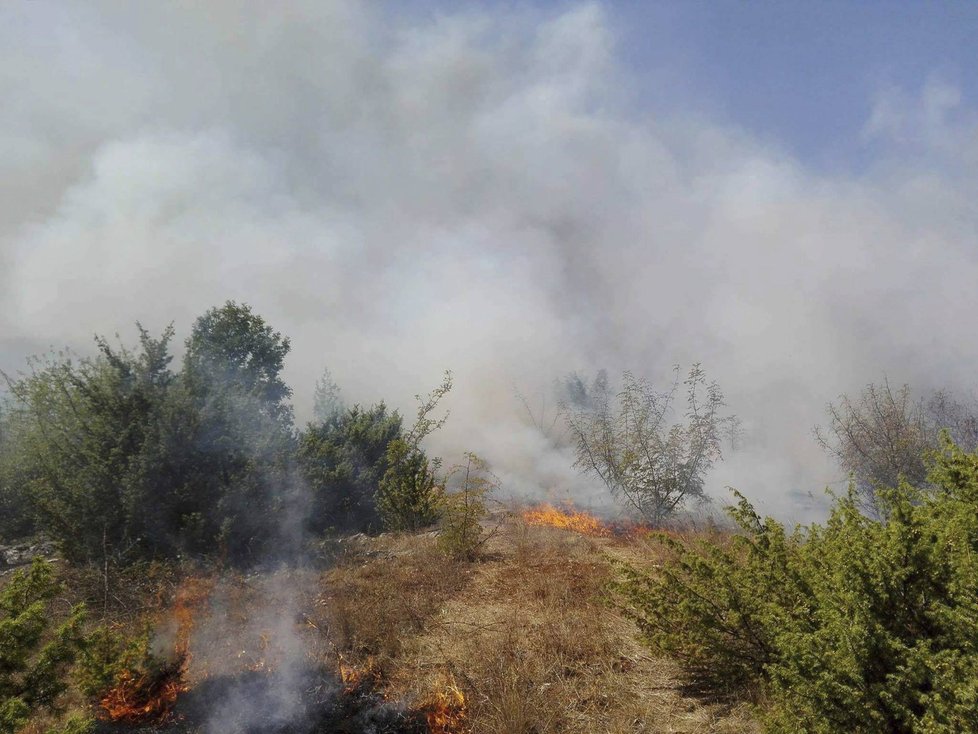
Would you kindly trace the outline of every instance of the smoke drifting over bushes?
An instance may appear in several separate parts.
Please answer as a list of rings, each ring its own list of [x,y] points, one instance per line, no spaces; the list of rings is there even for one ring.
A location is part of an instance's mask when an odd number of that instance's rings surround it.
[[[356,3],[133,5],[33,3],[0,9],[0,88],[6,101],[0,120],[0,368],[15,371],[28,353],[64,343],[87,350],[91,333],[128,329],[137,318],[154,332],[172,320],[179,325],[228,298],[246,302],[294,341],[287,372],[300,418],[308,416],[315,379],[327,364],[350,399],[399,401],[431,385],[446,367],[457,375],[450,423],[434,448],[447,454],[468,448],[484,454],[511,491],[573,490],[579,499],[601,496],[570,469],[571,461],[523,421],[513,386],[534,400],[566,371],[627,368],[666,382],[672,364],[701,361],[744,423],[745,442],[710,478],[714,495],[731,483],[759,500],[760,509],[801,520],[809,511],[804,494],[839,479],[811,438],[826,401],[888,373],[891,381],[969,389],[978,346],[967,330],[978,303],[975,116],[941,83],[880,95],[864,129],[880,157],[860,174],[815,174],[790,155],[745,132],[684,113],[669,98],[635,100],[628,74],[617,62],[615,18],[591,3],[548,14],[517,10],[491,17],[471,11],[392,19]]]

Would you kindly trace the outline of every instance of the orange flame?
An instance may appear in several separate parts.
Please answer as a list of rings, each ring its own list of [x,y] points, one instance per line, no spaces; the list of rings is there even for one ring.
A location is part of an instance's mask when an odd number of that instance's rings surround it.
[[[623,523],[609,523],[589,513],[576,510],[569,504],[558,507],[548,504],[540,504],[521,513],[524,521],[531,525],[546,526],[569,530],[592,537],[634,537],[650,531],[650,527],[640,523],[627,522]]]
[[[572,506],[556,507],[549,504],[542,504],[523,512],[523,518],[528,524],[547,526],[570,530],[586,535],[598,537],[607,537],[612,534],[609,527],[595,516],[588,513],[574,510]]]
[[[468,734],[471,730],[468,724],[468,714],[466,698],[452,678],[443,689],[435,692],[426,697],[416,709],[424,713],[429,734]]]
[[[373,687],[380,683],[380,675],[372,658],[368,658],[365,664],[361,666],[349,664],[341,657],[338,665],[339,675],[344,687],[344,693],[350,694],[356,692],[362,687],[366,685]]]
[[[182,662],[179,666],[154,673],[135,673],[127,669],[121,672],[115,685],[100,702],[105,714],[110,720],[131,723],[151,720],[162,721],[168,718],[179,695],[189,689],[182,679]]]
[[[186,580],[176,592],[173,615],[178,625],[175,646],[176,655],[185,659],[185,663],[189,663],[191,658],[190,647],[190,639],[195,623],[194,617],[196,612],[208,599],[214,586],[214,580],[209,578],[193,577]]]
[[[212,579],[190,578],[177,590],[172,615],[177,627],[174,649],[174,661],[163,665],[149,665],[146,670],[138,671],[127,669],[120,673],[114,686],[99,702],[109,720],[131,723],[143,721],[162,721],[168,718],[179,695],[190,689],[184,680],[191,657],[190,640],[194,624],[194,612],[207,598],[213,585]]]

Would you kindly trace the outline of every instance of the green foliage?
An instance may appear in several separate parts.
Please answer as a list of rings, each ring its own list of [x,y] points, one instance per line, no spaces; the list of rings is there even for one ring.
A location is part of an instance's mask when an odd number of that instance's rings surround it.
[[[97,357],[77,359],[66,352],[30,362],[31,373],[8,382],[12,401],[2,421],[0,440],[0,504],[27,508],[39,527],[54,537],[70,560],[84,562],[213,553],[216,543],[231,561],[247,560],[279,542],[277,517],[293,498],[288,491],[294,442],[289,389],[279,376],[290,344],[247,307],[230,302],[205,314],[194,324],[180,373],[170,371],[172,326],[155,339],[139,326],[140,347],[134,352],[97,337]],[[25,524],[22,520],[14,527],[0,527],[7,535]]]
[[[349,409],[328,413],[325,420],[317,424],[310,424],[299,438],[297,457],[301,473],[312,495],[309,517],[310,530],[319,533],[329,530],[345,531],[356,530],[368,532],[378,530],[381,524],[376,497],[379,484],[388,467],[388,446],[402,436],[402,420],[397,412],[390,411],[381,403],[368,409],[355,406]]]
[[[263,413],[287,426],[291,425],[291,407],[287,401],[293,393],[280,377],[285,358],[290,350],[290,341],[268,325],[246,305],[228,301],[223,306],[211,309],[197,319],[187,341],[183,369],[184,380],[198,398],[205,400],[230,392],[238,396],[250,396]]]
[[[15,450],[9,414],[0,404],[0,541],[17,539],[32,534],[35,529],[36,513],[33,506],[31,494],[26,489],[25,482],[15,469],[13,454]]]
[[[72,609],[67,619],[56,628],[52,629],[50,603],[60,588],[50,565],[40,560],[36,560],[29,569],[17,573],[0,592],[0,734],[14,734],[25,724],[32,713],[43,710],[55,710],[59,696],[65,691],[68,670],[76,657],[84,611],[80,606]]]
[[[733,692],[754,681],[772,659],[772,642],[766,622],[771,609],[779,606],[771,600],[791,593],[785,558],[790,549],[782,527],[772,520],[761,521],[743,498],[735,512],[746,533],[728,540],[720,536],[708,537],[687,545],[665,534],[655,536],[669,553],[670,562],[662,565],[661,573],[650,576],[626,564],[620,564],[621,580],[614,586],[619,599],[655,648],[681,661],[696,686],[724,693]]]
[[[61,725],[49,730],[47,734],[92,734],[96,729],[96,724],[95,719],[90,716],[75,713],[67,716]]]
[[[95,628],[82,639],[79,649],[77,663],[71,676],[81,692],[92,698],[99,698],[115,684],[120,674],[125,670],[135,670],[148,667],[154,664],[153,658],[150,652],[150,633],[148,629],[136,637],[127,635],[117,627],[106,623]]]
[[[387,468],[380,482],[376,503],[384,525],[389,530],[402,531],[415,530],[432,525],[438,518],[438,504],[440,488],[436,475],[441,460],[430,461],[419,445],[427,436],[444,425],[447,414],[438,419],[431,417],[440,401],[452,388],[452,377],[450,372],[446,372],[442,383],[426,397],[416,396],[419,403],[416,422],[404,437],[390,442],[387,448],[386,457]]]
[[[788,534],[776,522],[759,518],[744,499],[732,513],[743,532],[728,541],[688,544],[665,540],[673,556],[660,573],[652,577],[626,566],[615,588],[618,602],[630,611],[655,649],[681,657],[693,681],[718,692],[731,684],[760,686],[769,704],[764,717],[769,731],[866,732],[972,731],[978,716],[978,489],[978,455],[965,454],[948,443],[930,474],[937,493],[925,495],[907,485],[880,494],[886,505],[885,521],[874,521],[860,513],[856,489],[837,500],[828,522]]]
[[[343,410],[338,389],[326,372],[317,387],[316,408],[321,420],[296,435],[289,389],[281,375],[291,343],[245,305],[230,302],[206,312],[194,322],[179,371],[171,370],[172,326],[156,339],[139,326],[140,343],[134,351],[96,337],[97,355],[80,359],[67,352],[29,361],[29,373],[7,381],[10,396],[0,419],[0,538],[40,529],[52,536],[70,561],[127,564],[146,559],[213,554],[233,563],[245,563],[296,552],[306,531],[408,529],[430,525],[437,518],[437,461],[430,461],[419,444],[446,420],[433,418],[434,408],[451,387],[451,376],[420,403],[416,423],[405,433],[399,415],[380,406]]]
[[[211,548],[215,537],[224,555],[233,561],[245,561],[259,556],[278,542],[276,517],[289,510],[290,461],[295,449],[291,405],[287,402],[292,393],[280,376],[291,344],[245,305],[229,302],[198,317],[188,341],[181,376],[182,410],[190,416],[183,420],[180,455],[185,460],[186,473],[182,479],[183,491],[196,499],[195,517],[199,550]]]
[[[31,373],[15,381],[8,381],[13,401],[6,424],[10,442],[2,458],[2,474],[30,496],[30,505],[40,525],[58,540],[67,556],[76,560],[91,560],[108,554],[121,556],[145,540],[147,502],[152,502],[159,476],[150,457],[150,448],[159,438],[161,407],[172,378],[167,347],[173,331],[168,328],[158,340],[140,328],[140,351],[115,350],[103,339],[96,340],[100,355],[76,361],[67,353],[31,362]]]
[[[314,393],[313,412],[314,422],[320,424],[328,422],[333,417],[342,413],[345,407],[343,402],[341,390],[333,379],[329,369],[325,369],[316,384]]]
[[[440,488],[436,476],[437,462],[429,463],[428,457],[421,449],[414,447],[405,439],[395,439],[388,446],[385,458],[388,467],[380,483],[377,501],[377,507],[385,528],[394,531],[412,531],[430,526],[438,520],[438,496]]]
[[[457,479],[457,488],[443,495],[439,503],[441,532],[438,539],[440,547],[449,555],[460,560],[473,560],[490,535],[483,530],[482,521],[488,516],[487,499],[499,486],[498,480],[491,472],[487,463],[470,451],[466,456],[466,464],[455,467],[449,474],[446,483],[450,485]]]

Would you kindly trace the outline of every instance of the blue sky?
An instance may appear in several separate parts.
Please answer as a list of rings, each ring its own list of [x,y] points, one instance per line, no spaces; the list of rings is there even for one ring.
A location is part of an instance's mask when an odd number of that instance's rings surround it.
[[[978,2],[669,2],[616,2],[608,4],[621,32],[621,53],[633,68],[653,105],[660,85],[669,86],[673,99],[734,123],[777,143],[816,168],[857,168],[865,164],[873,151],[861,134],[877,94],[894,87],[915,93],[931,78],[956,86],[972,104],[978,91]]]
[[[815,170],[858,171],[871,162],[878,149],[863,133],[877,96],[895,89],[916,96],[928,81],[938,81],[960,90],[964,106],[973,106],[978,93],[978,2],[907,2],[903,0],[854,2],[781,0],[751,2],[687,0],[610,0],[599,3],[616,33],[616,56],[634,72],[630,90],[638,110],[696,112],[716,122],[739,126],[788,152]],[[469,2],[461,5],[486,13],[522,11],[535,8],[549,14],[574,7],[576,3]],[[420,0],[410,6],[425,15],[450,12],[461,4]]]

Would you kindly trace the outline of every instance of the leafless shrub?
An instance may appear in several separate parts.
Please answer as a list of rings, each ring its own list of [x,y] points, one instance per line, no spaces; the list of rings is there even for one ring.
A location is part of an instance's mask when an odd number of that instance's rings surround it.
[[[602,374],[584,394],[585,399],[566,404],[565,413],[577,450],[577,467],[600,478],[613,495],[625,502],[651,524],[658,526],[690,500],[703,501],[705,477],[714,464],[722,458],[722,441],[736,432],[736,418],[723,414],[724,398],[717,382],[709,382],[699,364],[692,367],[682,384],[686,389],[686,408],[679,420],[675,420],[677,396],[680,386],[679,367],[673,385],[665,392],[658,392],[649,381],[625,371],[620,391],[615,395]]]
[[[877,490],[884,487],[896,487],[902,480],[917,488],[927,488],[927,455],[939,447],[941,430],[946,430],[954,442],[969,451],[978,446],[978,405],[960,400],[947,391],[936,391],[925,397],[915,397],[909,384],[894,389],[885,378],[882,383],[867,385],[857,397],[842,394],[837,402],[827,405],[829,425],[815,428],[816,440],[852,478],[859,491],[864,510],[871,514],[878,513]]]

